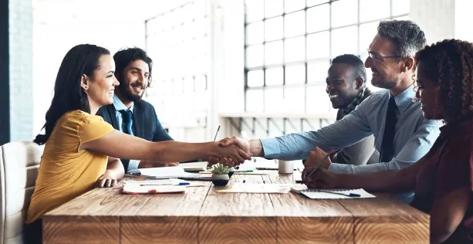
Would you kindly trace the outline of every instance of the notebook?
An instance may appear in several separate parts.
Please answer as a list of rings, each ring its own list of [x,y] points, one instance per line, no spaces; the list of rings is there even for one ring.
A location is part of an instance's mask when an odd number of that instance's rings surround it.
[[[361,188],[357,188],[359,189],[310,189],[301,191],[300,193],[305,196],[311,199],[349,199],[370,198],[375,198],[375,196],[367,192],[363,189]]]
[[[204,161],[199,161],[201,162],[196,162],[182,163],[178,164],[184,169],[185,172],[189,172],[192,173],[197,172],[206,171],[207,169],[208,162]]]
[[[375,198],[375,195],[371,194],[367,192],[362,188],[352,189],[307,189],[307,187],[303,185],[294,185],[291,190],[300,194],[310,199],[350,199],[371,198]]]
[[[122,193],[127,194],[148,194],[169,193],[181,193],[185,192],[186,188],[186,186],[182,185],[178,185],[156,184],[143,184],[139,182],[129,182],[125,183],[122,189]]]
[[[287,184],[267,184],[245,183],[234,183],[222,188],[215,188],[215,191],[221,193],[260,193],[258,194],[265,193],[287,193],[291,190],[291,186]]]
[[[136,172],[132,172],[136,175],[139,175],[154,179],[161,179],[178,178],[188,180],[196,180],[211,181],[211,176],[207,176],[196,173],[193,173],[185,172],[183,168],[179,166],[173,166],[169,167],[163,167],[149,168],[145,168],[137,169]]]

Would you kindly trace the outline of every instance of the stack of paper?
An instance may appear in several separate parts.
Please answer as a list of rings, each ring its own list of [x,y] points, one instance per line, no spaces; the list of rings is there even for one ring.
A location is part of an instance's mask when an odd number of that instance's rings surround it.
[[[269,160],[264,158],[258,157],[254,157],[256,158],[252,158],[254,163],[254,167],[255,165],[256,169],[263,170],[278,170],[278,165],[277,160],[271,159]]]
[[[138,169],[140,173],[140,175],[156,179],[161,179],[178,178],[192,180],[211,180],[211,176],[206,176],[196,173],[191,173],[185,172],[183,168],[179,166],[173,166],[171,167],[164,167],[148,168],[144,168]]]
[[[291,191],[298,193],[311,199],[346,199],[369,198],[375,198],[374,195],[367,192],[363,188],[351,189],[308,189],[306,185],[300,184],[296,184],[291,187]]]
[[[361,188],[357,188],[359,189],[313,189],[305,190],[301,191],[301,194],[311,199],[348,199],[369,198],[375,198],[375,196],[367,192],[363,189]]]
[[[200,161],[198,162],[180,163],[179,166],[183,168],[185,172],[197,172],[206,171],[208,163],[209,162],[204,161]]]
[[[187,186],[178,184],[164,182],[150,183],[146,183],[142,181],[126,181],[122,189],[122,193],[129,194],[146,194],[169,193],[180,193],[185,192]]]
[[[226,193],[288,193],[291,189],[291,185],[285,184],[263,184],[243,183],[233,183],[223,188],[217,189],[219,188],[215,188],[216,193],[217,192]]]

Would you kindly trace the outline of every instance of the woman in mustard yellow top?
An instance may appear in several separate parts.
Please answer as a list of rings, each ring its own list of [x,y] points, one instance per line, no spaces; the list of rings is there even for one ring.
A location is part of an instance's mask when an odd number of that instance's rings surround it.
[[[224,147],[217,142],[197,143],[187,143],[174,141],[152,142],[128,135],[114,129],[100,117],[95,115],[98,109],[102,106],[113,102],[114,89],[119,83],[114,75],[115,66],[108,50],[95,45],[83,44],[74,47],[65,55],[57,75],[53,100],[46,115],[45,134],[36,136],[35,142],[45,145],[35,189],[28,209],[26,222],[30,229],[41,228],[41,216],[48,211],[93,188],[97,183],[101,186],[111,186],[124,175],[124,169],[118,158],[124,158],[170,162],[213,157],[230,159],[234,162],[240,162],[249,158],[249,154],[235,145]]]

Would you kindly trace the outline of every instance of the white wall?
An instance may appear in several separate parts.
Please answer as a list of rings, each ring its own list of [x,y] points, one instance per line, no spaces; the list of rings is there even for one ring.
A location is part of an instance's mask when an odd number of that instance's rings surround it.
[[[433,43],[448,38],[453,38],[455,34],[454,28],[455,22],[455,0],[411,0],[410,7],[410,19],[418,24],[424,32],[425,32],[428,44]]]
[[[33,134],[38,133],[44,122],[44,116],[52,98],[55,77],[61,61],[66,52],[73,46],[80,43],[91,43],[101,45],[109,49],[113,53],[120,48],[134,46],[145,48],[145,39],[144,20],[178,6],[187,1],[183,0],[168,1],[164,0],[66,0],[33,0],[33,81],[34,119]],[[218,125],[218,113],[238,113],[244,111],[244,0],[207,0],[211,5],[210,43],[211,49],[211,71],[209,79],[210,98],[208,124],[205,135],[212,135]],[[460,38],[473,41],[473,33],[469,25],[473,22],[471,12],[473,0],[410,0],[410,18],[421,26],[426,33],[429,43],[447,38]],[[155,69],[155,74],[159,76],[159,69]]]
[[[473,1],[469,0],[411,0],[411,5],[410,18],[418,24],[425,31],[428,43],[433,43],[445,39],[456,38],[473,42],[473,31],[471,31],[471,23],[473,23],[473,15],[470,13],[473,8]]]
[[[244,112],[244,0],[219,0],[218,16],[222,23],[214,25],[216,33],[222,43],[219,47],[221,55],[219,55],[215,61],[221,73],[216,85],[218,87],[216,97],[218,104],[217,111],[221,113]]]
[[[136,46],[145,49],[145,36],[144,21],[181,3],[183,0],[168,1],[162,0],[136,0],[132,1],[124,0],[33,0],[33,80],[34,118],[33,133],[38,134],[45,121],[44,117],[52,99],[55,78],[61,62],[67,51],[75,45],[83,43],[89,43],[102,46],[110,50],[112,54],[122,48]]]
[[[471,12],[473,9],[473,1],[469,0],[455,0],[455,29],[454,34],[455,38],[456,38],[468,41],[473,42],[473,34],[472,27],[473,19],[473,15]]]

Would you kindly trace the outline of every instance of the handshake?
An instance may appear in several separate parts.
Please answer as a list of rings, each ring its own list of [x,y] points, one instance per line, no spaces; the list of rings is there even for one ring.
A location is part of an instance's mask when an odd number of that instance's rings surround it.
[[[259,140],[249,140],[240,138],[233,136],[235,137],[228,137],[214,143],[212,152],[207,159],[210,165],[220,163],[230,166],[236,166],[242,163],[247,160],[251,159],[251,156],[261,156],[260,147],[261,149],[261,144]]]

